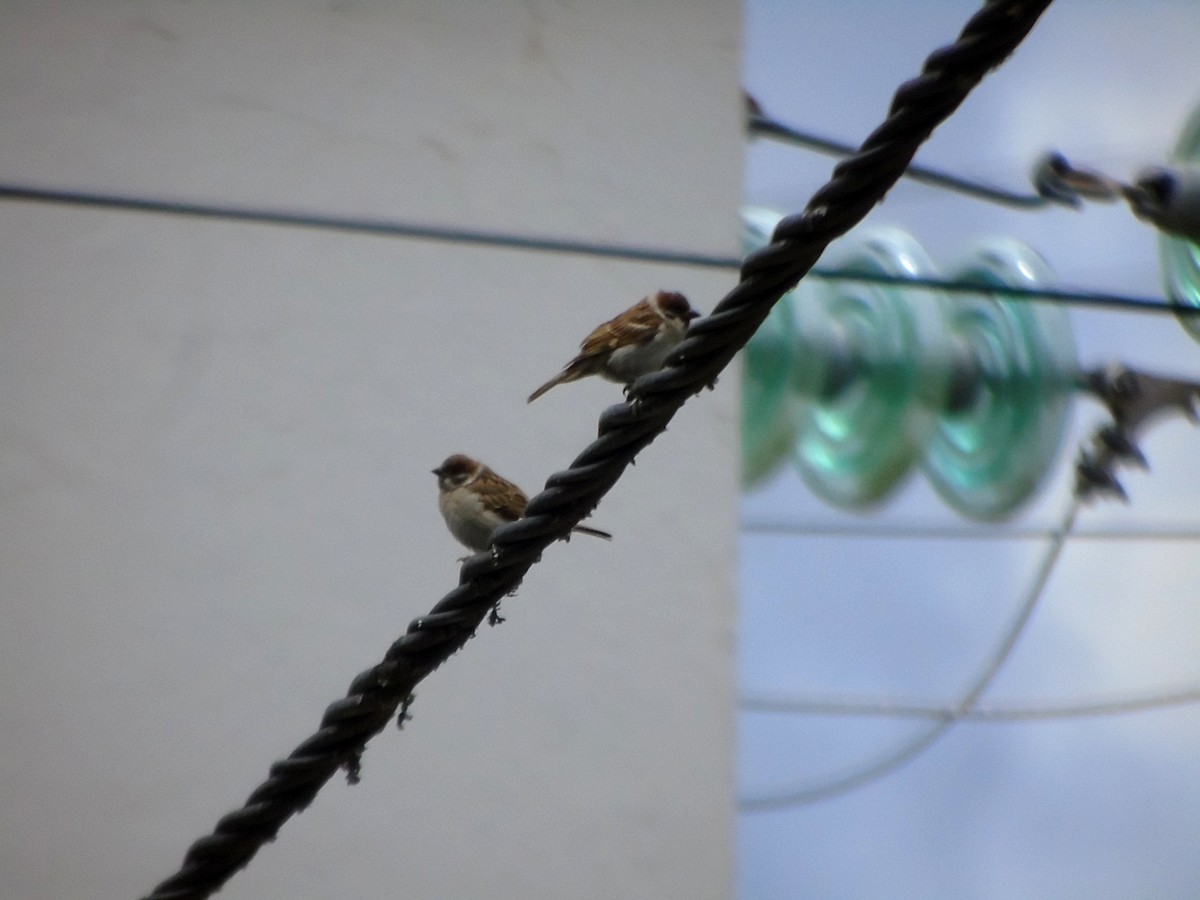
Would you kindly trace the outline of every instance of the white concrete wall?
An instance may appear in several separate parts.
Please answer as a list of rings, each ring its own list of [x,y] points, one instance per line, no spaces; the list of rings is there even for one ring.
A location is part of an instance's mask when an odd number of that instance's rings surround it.
[[[451,451],[472,452],[532,490],[594,436],[596,415],[620,390],[602,382],[564,386],[529,408],[523,397],[564,362],[590,327],[656,287],[683,289],[706,311],[734,281],[725,273],[391,239],[0,202],[0,896],[25,900],[138,896],[176,869],[188,844],[234,808],[394,638],[457,582],[459,549],[441,525],[430,469]],[[728,0],[572,4],[468,1],[201,2],[0,2],[0,181],[272,206],[727,253],[736,252],[742,152],[738,103],[739,5]],[[507,624],[487,630],[420,687],[412,723],[369,744],[361,787],[334,781],[221,893],[222,898],[513,897],[728,897],[732,888],[733,557],[736,495],[736,378],[689,405],[595,513],[617,539],[556,545],[504,608]]]

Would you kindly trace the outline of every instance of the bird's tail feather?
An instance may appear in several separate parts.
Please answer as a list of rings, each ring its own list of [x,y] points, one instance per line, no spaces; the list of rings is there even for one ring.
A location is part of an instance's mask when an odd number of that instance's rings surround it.
[[[575,380],[579,377],[579,374],[567,368],[552,378],[533,392],[527,399],[527,403],[531,403],[540,397],[554,387],[560,384]]]

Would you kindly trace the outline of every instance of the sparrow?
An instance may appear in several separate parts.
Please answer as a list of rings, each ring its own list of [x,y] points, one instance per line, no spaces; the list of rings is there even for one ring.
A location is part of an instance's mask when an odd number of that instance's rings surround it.
[[[532,402],[555,386],[591,375],[599,375],[605,379],[627,385],[642,375],[660,369],[669,353],[684,337],[689,322],[701,314],[692,308],[683,294],[659,290],[593,330],[582,343],[580,353],[566,365],[560,373],[537,389],[528,397],[527,402]]]
[[[489,548],[491,532],[499,525],[521,519],[529,500],[521,489],[480,462],[464,454],[453,454],[432,471],[438,478],[439,508],[452,535],[472,551],[481,552]],[[610,533],[577,524],[572,531],[611,540]]]

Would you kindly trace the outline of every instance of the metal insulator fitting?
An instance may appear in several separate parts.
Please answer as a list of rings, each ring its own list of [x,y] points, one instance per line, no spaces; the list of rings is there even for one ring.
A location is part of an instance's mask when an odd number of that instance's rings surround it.
[[[1137,216],[1150,222],[1162,231],[1188,240],[1200,246],[1200,168],[1194,166],[1172,165],[1151,167],[1143,170],[1132,185],[1128,186],[1124,192],[1131,208]]]

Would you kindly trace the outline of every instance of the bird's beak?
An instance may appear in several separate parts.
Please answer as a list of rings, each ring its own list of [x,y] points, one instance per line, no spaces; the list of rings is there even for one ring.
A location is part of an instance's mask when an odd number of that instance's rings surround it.
[[[697,311],[693,310],[689,312],[687,317],[689,321],[697,318],[701,317],[701,313]]]

